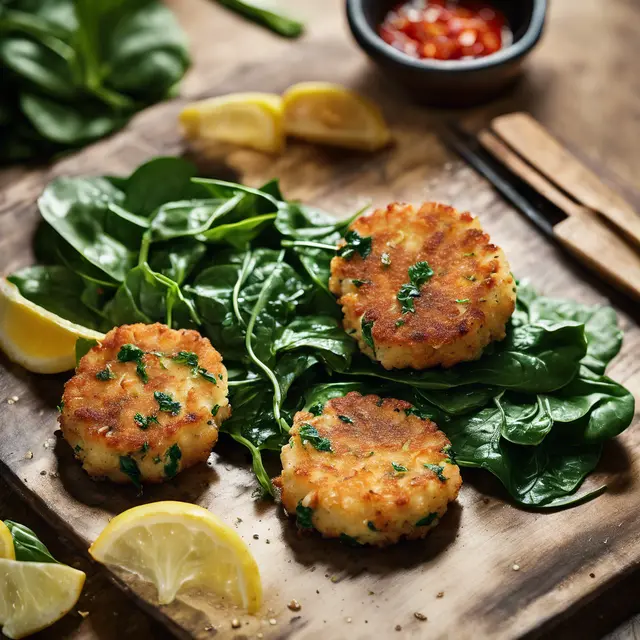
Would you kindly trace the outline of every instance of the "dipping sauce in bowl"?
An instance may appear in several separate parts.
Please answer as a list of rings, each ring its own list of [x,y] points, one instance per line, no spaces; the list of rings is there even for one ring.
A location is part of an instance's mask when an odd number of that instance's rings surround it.
[[[485,57],[512,43],[512,35],[504,15],[490,5],[483,2],[472,0],[411,0],[398,6],[389,12],[377,31],[382,39],[395,48],[414,58],[445,60],[458,60]]]

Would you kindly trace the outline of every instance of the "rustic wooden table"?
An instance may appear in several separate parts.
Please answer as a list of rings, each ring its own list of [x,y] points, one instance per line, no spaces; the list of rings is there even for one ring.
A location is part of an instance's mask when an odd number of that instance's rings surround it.
[[[640,209],[640,155],[636,149],[640,118],[640,62],[633,54],[640,39],[640,3],[629,0],[553,0],[544,40],[529,61],[526,75],[516,89],[485,110],[525,109],[531,112]],[[87,586],[75,612],[50,629],[39,635],[44,638],[135,637],[139,640],[168,637],[168,632],[135,607],[122,593],[109,583],[101,570],[95,567],[18,498],[0,478],[0,517],[21,521],[35,529],[58,559],[87,571]],[[199,8],[204,0],[169,0],[193,39],[195,66],[183,89],[186,95],[198,95],[204,77],[211,86],[215,81],[225,85],[225,60],[243,58],[249,77],[253,59],[282,49],[289,44],[219,9],[220,22],[215,34],[210,33],[211,23],[199,22]],[[597,608],[587,606],[553,634],[557,637],[596,638],[611,632],[616,639],[639,637],[640,617],[630,619],[639,609],[640,576],[634,574],[618,585],[614,592],[600,601]],[[289,4],[308,21],[309,27],[319,45],[318,56],[322,56],[322,42],[329,48],[336,37],[347,38],[346,29],[335,33],[336,16],[341,10],[341,1],[297,3],[290,0]],[[355,70],[362,75],[358,86],[374,97],[389,89],[388,81],[360,60]],[[3,186],[25,175],[22,169],[0,171],[0,206]],[[238,49],[236,35],[255,34],[252,48]],[[314,64],[309,80],[334,76],[320,71],[322,65]]]

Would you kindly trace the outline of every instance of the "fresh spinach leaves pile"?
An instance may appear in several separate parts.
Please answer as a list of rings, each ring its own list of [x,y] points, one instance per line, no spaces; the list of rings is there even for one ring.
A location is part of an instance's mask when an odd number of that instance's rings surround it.
[[[85,145],[122,127],[137,111],[170,95],[174,87],[184,74],[189,63],[185,37],[170,11],[158,0],[0,0],[0,74],[3,78],[0,96],[0,162],[45,158],[66,149]]]
[[[39,264],[9,276],[25,297],[59,315],[90,328],[105,331],[118,324],[161,321],[175,328],[197,328],[222,352],[228,371],[233,415],[221,429],[250,450],[256,475],[265,492],[274,492],[262,460],[263,451],[277,452],[285,444],[294,413],[304,407],[319,412],[326,401],[354,390],[410,400],[417,415],[433,418],[451,439],[456,460],[461,466],[485,468],[500,480],[514,500],[526,506],[555,507],[586,499],[573,495],[599,460],[602,443],[623,431],[631,422],[635,405],[631,393],[605,375],[606,366],[620,349],[622,337],[614,310],[537,296],[528,286],[519,285],[517,306],[504,341],[490,345],[480,360],[446,369],[387,371],[358,352],[354,340],[342,330],[340,309],[328,289],[329,263],[348,225],[316,209],[284,200],[275,180],[258,189],[195,177],[195,167],[177,158],[157,158],[142,166],[127,178],[58,178],[48,185],[38,202],[43,221],[35,237],[35,249]],[[367,253],[367,238],[350,238],[355,252]]]

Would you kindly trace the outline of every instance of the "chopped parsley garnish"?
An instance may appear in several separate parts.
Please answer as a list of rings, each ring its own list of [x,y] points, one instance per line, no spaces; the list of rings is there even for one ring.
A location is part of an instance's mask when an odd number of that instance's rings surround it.
[[[338,417],[341,421],[349,424],[353,424],[355,422],[350,417],[343,415],[338,415]]]
[[[302,529],[313,529],[313,523],[312,519],[313,515],[313,509],[310,507],[304,507],[300,501],[296,508],[296,522],[298,527]]]
[[[395,326],[398,328],[405,325],[405,320],[400,319],[396,321]]]
[[[211,413],[214,418],[217,414],[220,408],[220,406],[221,405],[217,404],[211,409]]]
[[[143,455],[143,456],[148,452],[149,448],[149,443],[145,441],[140,449],[140,453],[144,454]]]
[[[364,546],[357,539],[342,532],[339,537],[340,542],[349,546],[355,547]]]
[[[416,522],[416,526],[428,526],[432,524],[438,517],[438,513],[430,513],[425,517]]]
[[[185,351],[180,351],[177,355],[173,356],[173,360],[179,364],[184,364],[192,368],[196,374],[199,364],[199,359],[197,354],[193,352]]]
[[[57,405],[57,409],[61,414],[64,408],[64,401],[59,401],[61,402]]]
[[[134,421],[140,429],[145,430],[149,428],[152,423],[160,424],[157,418],[154,414],[146,417],[139,413],[134,414]]]
[[[113,373],[109,364],[107,364],[105,368],[101,371],[97,372],[95,377],[99,380],[103,381],[107,381],[115,378],[115,374]]]
[[[211,373],[206,369],[202,367],[199,367],[197,371],[198,374],[205,379],[215,385],[217,385],[217,381],[215,375]]]
[[[469,252],[467,253],[463,253],[463,256],[466,257],[471,257],[475,256],[475,252]]]
[[[121,348],[116,358],[121,362],[137,362],[136,372],[145,385],[148,381],[148,377],[145,364],[143,360],[144,351],[132,344],[124,344]]]
[[[362,237],[354,230],[350,230],[345,235],[346,244],[338,249],[337,255],[349,261],[357,252],[364,260],[370,255],[372,247],[372,239],[370,236]]]
[[[176,442],[165,452],[165,459],[164,472],[167,478],[173,478],[178,473],[179,467],[179,462],[182,457],[182,453],[179,446]]]
[[[124,344],[121,348],[116,358],[121,362],[139,362],[144,355],[144,352],[138,347],[132,344]]]
[[[165,392],[155,391],[154,394],[154,399],[158,402],[160,410],[166,412],[170,413],[175,416],[179,413],[181,409],[181,405],[179,401],[174,401],[171,395]]]
[[[466,275],[465,278],[470,281],[473,282],[477,280],[476,276],[472,275]]]
[[[402,285],[397,295],[397,298],[401,305],[402,313],[415,313],[414,298],[420,297],[420,287],[423,285],[433,276],[434,272],[426,261],[420,261],[408,268],[410,282]]]
[[[372,521],[368,521],[367,524],[368,529],[372,531],[377,532],[378,530],[375,525]]]
[[[381,262],[383,266],[387,267],[391,265],[391,258],[389,254],[389,253],[384,252],[381,256]]]
[[[435,473],[438,478],[441,482],[446,482],[447,479],[443,472],[444,471],[444,467],[435,464],[425,463],[423,466],[428,469]]]
[[[392,462],[391,464],[394,470],[398,473],[403,473],[408,471],[408,470],[405,466]]]
[[[461,304],[468,304],[470,301],[471,300],[467,298],[465,299],[456,299],[456,303]]]
[[[371,284],[371,280],[352,279],[352,283],[358,288],[362,287],[365,284]]]
[[[208,381],[214,384],[218,384],[215,375],[211,373],[206,369],[199,366],[199,358],[196,353],[187,351],[180,351],[177,355],[173,356],[173,360],[179,364],[183,364],[190,367],[193,375],[199,375]]]
[[[78,444],[74,447],[74,451],[77,453],[80,453],[78,452],[82,451],[82,446],[79,444]]]
[[[156,464],[158,464],[162,461],[160,456],[156,456],[153,458],[153,462]]]
[[[361,323],[362,337],[366,345],[367,345],[375,352],[375,347],[374,340],[372,335],[372,331],[374,323],[374,320],[366,320],[363,316]]]
[[[119,463],[120,471],[129,477],[134,485],[139,489],[141,486],[141,474],[138,466],[136,462],[132,457],[127,455],[127,456],[119,456]]]
[[[316,428],[306,422],[300,429],[299,434],[303,445],[308,442],[310,444],[319,451],[332,452],[330,439],[320,436]]]
[[[455,461],[455,456],[451,444],[447,444],[449,445],[445,445],[440,452],[444,454],[448,457],[443,461],[446,463],[452,464],[456,464]]]
[[[324,408],[324,404],[322,403],[317,403],[313,405],[307,410],[313,415],[316,416],[322,415]]]

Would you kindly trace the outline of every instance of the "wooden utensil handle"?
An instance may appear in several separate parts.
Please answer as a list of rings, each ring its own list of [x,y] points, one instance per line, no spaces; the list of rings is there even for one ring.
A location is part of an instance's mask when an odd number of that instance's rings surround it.
[[[628,244],[596,218],[596,214],[583,210],[576,213],[554,226],[554,232],[559,242],[587,266],[615,287],[632,296],[640,301],[640,257]]]
[[[640,247],[640,215],[617,193],[601,181],[599,177],[588,168],[565,148],[536,120],[530,114],[518,112],[500,116],[492,120],[491,129],[541,173],[574,197],[583,205],[597,211],[608,219],[635,245]]]

